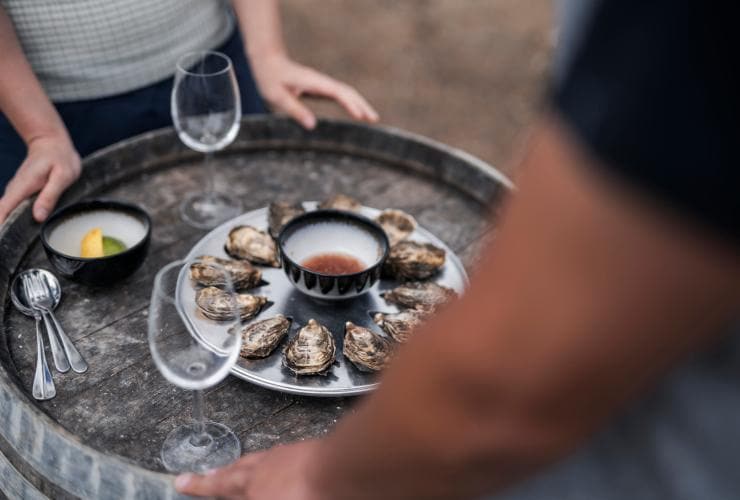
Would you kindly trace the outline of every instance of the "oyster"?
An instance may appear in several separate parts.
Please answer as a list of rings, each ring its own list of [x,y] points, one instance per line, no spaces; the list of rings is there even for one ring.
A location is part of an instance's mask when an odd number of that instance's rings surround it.
[[[199,309],[207,318],[218,321],[223,321],[233,319],[234,313],[234,307],[238,308],[238,313],[241,320],[247,320],[257,315],[260,311],[267,301],[267,297],[248,294],[235,294],[235,301],[230,294],[216,287],[210,286],[197,291],[195,300]]]
[[[416,220],[409,214],[400,210],[394,209],[386,209],[374,219],[382,226],[389,240],[390,245],[393,246],[409,237],[413,233],[417,226]]]
[[[361,327],[347,321],[345,328],[345,332],[343,353],[360,371],[378,371],[385,367],[390,360],[392,353],[392,347],[390,342],[385,338],[366,328]]]
[[[374,315],[373,320],[380,327],[391,337],[396,341],[400,343],[406,342],[413,331],[421,325],[429,313],[414,309],[406,309],[398,313],[378,313]]]
[[[382,296],[388,302],[406,308],[416,309],[427,312],[431,312],[437,309],[450,300],[456,297],[456,293],[451,289],[437,284],[433,282],[412,282],[400,286],[390,291],[383,293]]]
[[[233,228],[229,233],[225,248],[226,252],[231,256],[238,259],[244,259],[256,264],[269,265],[275,267],[280,267],[279,262],[277,248],[273,239],[266,233],[251,226],[244,225]]]
[[[289,341],[284,350],[284,364],[297,375],[325,374],[335,360],[336,349],[334,339],[330,331],[324,326],[310,318],[307,325],[300,329],[296,335]]]
[[[287,334],[290,328],[291,320],[282,315],[277,316],[249,324],[241,327],[239,332],[242,337],[242,344],[240,354],[246,358],[263,358],[268,356],[277,346]]]
[[[262,276],[262,272],[246,261],[231,260],[208,255],[197,257],[197,261],[191,265],[189,271],[191,280],[203,286],[213,286],[220,287],[226,284],[226,275],[228,275],[232,285],[236,289],[247,289],[256,287],[261,282]]]
[[[269,213],[268,217],[269,227],[269,232],[272,237],[277,239],[283,227],[294,218],[306,212],[300,203],[292,204],[284,202],[274,202],[269,205]]]
[[[363,206],[356,200],[343,194],[337,194],[319,204],[318,209],[331,209],[355,212],[360,212]]]
[[[402,241],[391,248],[384,266],[384,272],[389,275],[401,280],[421,280],[429,278],[438,272],[444,266],[446,258],[446,251],[429,243],[420,243],[412,241]]]

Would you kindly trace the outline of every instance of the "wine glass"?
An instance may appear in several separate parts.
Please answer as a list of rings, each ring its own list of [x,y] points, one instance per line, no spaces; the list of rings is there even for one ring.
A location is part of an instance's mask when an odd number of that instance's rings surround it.
[[[230,330],[239,324],[238,310],[233,287],[228,273],[219,264],[202,262],[224,279],[220,288],[225,291],[222,307],[228,320],[219,322],[204,319],[197,329],[192,322],[201,320],[188,315],[183,308],[197,307],[192,298],[181,304],[180,296],[184,295],[182,287],[186,287],[190,297],[196,294],[187,275],[191,265],[200,261],[196,259],[189,261],[181,260],[170,263],[160,270],[155,277],[148,317],[148,338],[151,352],[156,366],[167,380],[176,386],[194,391],[193,423],[177,427],[168,434],[162,446],[161,456],[164,467],[173,472],[201,472],[223,466],[237,459],[241,452],[240,442],[234,433],[225,425],[205,420],[203,404],[203,390],[216,385],[225,378],[236,361],[241,345],[241,335]]]
[[[207,178],[204,191],[188,194],[181,205],[181,215],[184,221],[197,228],[210,229],[241,213],[241,202],[235,197],[215,190],[215,175],[211,159],[212,153],[224,148],[234,140],[240,127],[241,107],[239,89],[230,58],[222,53],[210,51],[185,53],[177,62],[171,101],[171,115],[180,140],[191,149],[204,153],[204,162]]]

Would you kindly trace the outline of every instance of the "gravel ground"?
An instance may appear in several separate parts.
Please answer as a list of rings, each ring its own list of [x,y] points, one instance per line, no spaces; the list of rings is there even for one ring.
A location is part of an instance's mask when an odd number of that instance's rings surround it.
[[[551,1],[544,0],[283,0],[285,35],[290,51],[295,58],[356,86],[380,112],[382,122],[431,137],[472,153],[511,174],[511,160],[523,132],[542,107],[542,98],[551,51]],[[310,105],[322,116],[343,116],[333,105],[315,102]]]

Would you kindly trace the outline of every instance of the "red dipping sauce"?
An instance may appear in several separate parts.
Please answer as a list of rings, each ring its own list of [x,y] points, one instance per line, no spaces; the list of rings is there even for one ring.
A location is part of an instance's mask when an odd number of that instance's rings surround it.
[[[342,275],[359,273],[365,270],[367,266],[357,258],[345,253],[333,252],[335,253],[324,253],[315,255],[304,260],[301,264],[304,268],[314,272],[326,275]]]

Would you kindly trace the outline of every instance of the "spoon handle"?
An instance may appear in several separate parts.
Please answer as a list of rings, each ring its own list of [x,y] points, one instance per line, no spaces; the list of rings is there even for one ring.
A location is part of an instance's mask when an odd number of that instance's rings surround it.
[[[52,376],[49,370],[45,356],[43,339],[41,332],[40,320],[37,318],[35,323],[36,327],[37,355],[36,365],[32,391],[33,397],[38,400],[47,400],[55,397],[56,392]]]
[[[68,358],[58,340],[55,327],[50,320],[48,315],[45,311],[41,311],[41,315],[48,334],[49,343],[51,348],[52,356],[56,370],[61,373],[65,373],[69,371],[70,365]]]
[[[70,364],[73,371],[77,373],[83,373],[87,371],[88,367],[87,363],[69,338],[51,310],[47,310],[54,324],[54,326]]]

